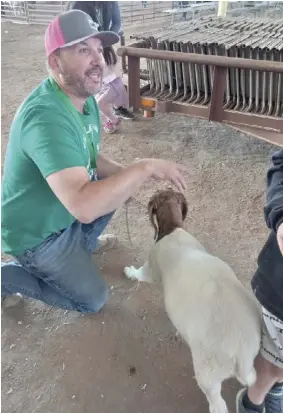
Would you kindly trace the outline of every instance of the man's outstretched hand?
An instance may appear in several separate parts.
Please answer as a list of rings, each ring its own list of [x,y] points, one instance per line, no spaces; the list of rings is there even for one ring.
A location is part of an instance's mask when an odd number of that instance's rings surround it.
[[[283,255],[283,221],[279,226],[277,232],[277,239],[279,247],[280,250],[282,255]]]
[[[151,177],[157,180],[161,180],[168,181],[174,185],[180,192],[184,192],[187,188],[186,182],[183,173],[187,169],[183,166],[174,162],[161,159],[144,159],[139,162],[147,163],[146,164],[148,167],[151,174]]]

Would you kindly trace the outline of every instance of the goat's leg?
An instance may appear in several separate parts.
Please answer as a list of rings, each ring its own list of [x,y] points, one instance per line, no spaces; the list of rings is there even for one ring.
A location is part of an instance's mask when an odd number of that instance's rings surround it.
[[[142,267],[138,268],[138,269],[132,266],[124,268],[124,273],[126,277],[133,280],[137,280],[141,282],[150,282],[151,280],[151,278],[149,274],[148,263],[147,261]]]
[[[227,405],[222,397],[221,392],[221,386],[222,382],[227,376],[225,370],[223,372],[217,362],[216,364],[212,362],[213,357],[210,357],[209,360],[204,360],[199,352],[195,351],[191,348],[192,352],[194,369],[195,373],[195,377],[198,385],[205,395],[207,399],[209,405],[209,409],[210,413],[228,413]]]
[[[197,379],[198,385],[205,395],[209,404],[209,412],[212,413],[228,413],[228,409],[226,403],[222,397],[221,392],[221,382],[214,382],[203,380],[204,379],[200,377],[198,378]]]

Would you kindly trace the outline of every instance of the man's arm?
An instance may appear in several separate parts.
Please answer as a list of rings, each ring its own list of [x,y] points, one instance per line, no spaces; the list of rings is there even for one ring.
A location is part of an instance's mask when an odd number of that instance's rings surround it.
[[[124,169],[124,165],[123,165],[112,160],[100,154],[99,155],[97,161],[97,173],[99,178],[101,179],[112,176],[113,175],[119,172]]]
[[[266,205],[264,209],[265,216],[268,227],[276,232],[279,226],[283,221],[283,148],[273,154],[272,159],[272,165],[269,169],[267,173],[267,201]]]
[[[182,173],[184,168],[172,162],[155,159],[147,159],[141,160],[100,181],[90,181],[82,152],[76,138],[76,126],[66,118],[63,113],[59,112],[56,107],[48,106],[44,103],[26,113],[25,120],[22,126],[21,146],[24,152],[35,164],[57,197],[69,212],[80,221],[87,223],[118,208],[137,192],[144,182],[150,177],[169,181],[181,191],[187,187]],[[101,161],[104,166],[104,170],[109,169],[109,162]],[[108,168],[105,168],[107,162]]]
[[[158,179],[167,180],[174,184],[178,189],[182,191],[186,188],[186,184],[181,172],[184,168],[172,162],[155,159],[144,159],[130,165],[114,175],[101,181],[89,181],[87,170],[83,167],[76,167],[64,169],[49,175],[46,179],[51,188],[57,197],[73,216],[83,223],[89,223],[97,218],[115,210],[123,205],[128,199],[134,195],[148,178],[152,176]]]

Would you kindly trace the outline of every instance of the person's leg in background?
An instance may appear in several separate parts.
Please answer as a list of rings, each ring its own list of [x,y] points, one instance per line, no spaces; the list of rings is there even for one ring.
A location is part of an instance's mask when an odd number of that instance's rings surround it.
[[[129,111],[129,98],[128,93],[122,80],[119,76],[113,81],[112,82],[112,87],[115,89],[116,93],[115,101],[113,105],[115,115],[122,119],[127,120],[133,120],[135,117],[133,113]]]
[[[106,133],[114,133],[117,128],[120,122],[120,118],[113,112],[113,107],[117,94],[115,90],[112,87],[111,83],[107,84],[104,84],[101,91],[95,96],[99,109],[102,115],[106,118],[106,122],[103,128]]]
[[[280,411],[280,413],[283,412],[283,331],[283,321],[281,320],[263,307],[262,309],[263,315],[263,322],[261,350],[256,362],[256,366],[258,373],[258,379],[256,384],[248,390],[249,398],[255,402],[255,404],[262,404],[264,399],[267,412],[272,411],[272,407],[277,407],[276,413]],[[275,385],[271,394],[268,393],[270,388]],[[278,406],[281,406],[281,410],[278,410]],[[262,397],[265,392],[266,397]],[[278,397],[274,399],[275,394]]]
[[[258,257],[258,267],[251,281],[252,288],[256,298],[262,307],[262,335],[260,352],[255,361],[255,367],[257,374],[257,381],[248,390],[244,389],[239,392],[237,398],[237,413],[283,413],[283,304],[283,257],[280,251],[276,233],[272,230]]]
[[[254,385],[247,389],[243,389],[238,393],[237,400],[237,413],[283,413],[283,322],[263,308],[263,325],[261,350],[255,361],[255,367],[257,374],[257,379]]]

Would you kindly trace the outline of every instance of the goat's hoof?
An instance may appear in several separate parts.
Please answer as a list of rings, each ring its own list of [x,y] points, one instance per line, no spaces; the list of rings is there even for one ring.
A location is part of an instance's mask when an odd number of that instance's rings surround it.
[[[135,267],[131,266],[132,267],[125,267],[124,269],[124,273],[127,278],[132,280],[136,280],[137,278],[137,271]]]

